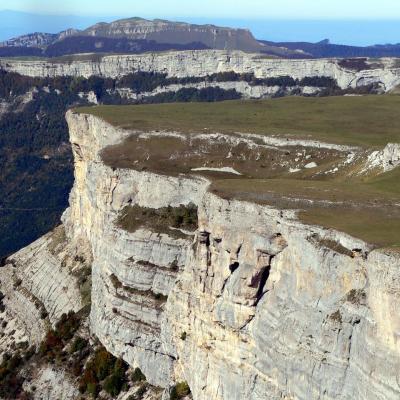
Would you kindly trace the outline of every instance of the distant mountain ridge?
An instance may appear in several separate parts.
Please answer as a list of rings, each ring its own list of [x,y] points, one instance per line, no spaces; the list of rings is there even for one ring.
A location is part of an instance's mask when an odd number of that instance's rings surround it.
[[[140,53],[149,51],[219,49],[226,50],[238,50],[261,53],[276,57],[289,58],[333,58],[360,57],[400,57],[400,44],[388,45],[379,45],[363,47],[333,44],[327,39],[317,43],[301,42],[275,42],[263,40],[257,40],[249,29],[222,27],[209,24],[200,25],[183,22],[176,22],[160,19],[149,20],[136,17],[121,19],[109,23],[103,22],[97,23],[85,29],[68,29],[55,34],[38,32],[20,36],[0,43],[0,57],[13,56],[25,56],[54,57],[79,53]]]
[[[329,38],[316,43],[302,42],[281,42],[259,41],[267,45],[274,46],[281,46],[291,50],[299,50],[314,58],[333,58],[356,57],[400,57],[400,43],[396,44],[390,44],[366,46],[365,47],[334,44],[330,43]]]
[[[56,44],[68,39],[70,45],[65,48],[65,54],[71,54],[68,50],[73,48],[75,52],[113,52],[130,51],[129,48],[133,48],[132,52],[154,50],[159,47],[167,49],[195,49],[204,48],[234,50],[241,50],[249,52],[259,52],[279,56],[295,56],[298,51],[285,49],[257,41],[249,30],[214,26],[216,25],[199,25],[182,22],[174,22],[160,19],[150,20],[135,17],[127,19],[123,19],[108,23],[101,22],[82,30],[71,29],[56,34],[36,33],[25,35],[0,43],[0,56],[13,55],[18,55],[18,51],[24,55],[33,51],[38,55],[48,56],[53,53],[52,49]],[[81,43],[84,49],[80,50],[77,42]],[[96,38],[100,40],[96,43],[90,38]],[[101,41],[107,39],[107,47]],[[130,45],[125,45],[128,40]]]

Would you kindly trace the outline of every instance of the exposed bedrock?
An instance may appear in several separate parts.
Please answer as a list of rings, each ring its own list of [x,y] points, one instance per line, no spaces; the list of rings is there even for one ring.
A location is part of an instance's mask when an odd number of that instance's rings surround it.
[[[200,231],[195,248],[167,303],[168,334],[176,350],[177,370],[187,379],[196,399],[282,399],[394,399],[399,397],[398,372],[400,358],[398,338],[399,318],[395,308],[399,303],[399,256],[372,251],[366,259],[361,256],[352,258],[327,249],[319,239],[329,233],[312,227],[306,227],[291,219],[290,214],[250,204],[222,200],[212,195],[205,195],[200,210]],[[339,241],[350,249],[361,246],[350,238],[332,233],[331,240]],[[207,243],[202,239],[207,231]],[[185,331],[185,340],[180,339]]]
[[[302,60],[272,59],[260,54],[220,50],[189,51],[150,53],[135,55],[116,55],[84,59],[73,61],[67,60],[63,62],[40,60],[14,60],[8,59],[0,60],[0,68],[29,76],[49,77],[62,76],[78,76],[89,77],[94,75],[114,78],[138,71],[155,72],[165,73],[169,76],[183,77],[190,76],[205,76],[219,72],[254,73],[257,78],[290,76],[296,79],[319,76],[330,77],[337,80],[338,84],[342,89],[358,87],[373,84],[379,84],[383,91],[389,91],[400,84],[400,70],[397,59],[384,58],[377,61],[372,59],[367,61],[364,67],[352,68],[342,65],[338,59]]]
[[[75,185],[70,198],[70,206],[63,218],[67,236],[72,243],[79,237],[89,242],[93,256],[91,330],[112,353],[141,368],[150,383],[167,388],[175,382],[187,381],[195,399],[379,399],[399,399],[400,346],[399,342],[400,324],[400,260],[397,252],[370,250],[368,245],[343,233],[302,224],[297,220],[295,211],[277,209],[242,201],[222,199],[207,191],[209,182],[204,178],[185,175],[169,176],[130,169],[111,168],[102,162],[99,151],[107,145],[118,143],[129,134],[90,116],[67,113],[75,159]],[[132,231],[123,230],[116,221],[123,207],[135,205],[152,209],[191,204],[198,205],[198,228],[194,236],[190,234],[179,236],[142,227]],[[335,242],[348,251],[337,252],[326,244]]]
[[[91,265],[91,299],[90,330],[110,352],[142,370],[150,384],[166,388],[163,399],[169,398],[168,391],[175,382],[187,381],[196,400],[322,399],[327,400],[397,400],[400,396],[400,259],[398,251],[372,250],[367,244],[344,233],[300,223],[294,210],[284,210],[244,201],[224,199],[208,191],[209,178],[181,172],[171,177],[148,170],[111,167],[105,164],[100,153],[104,147],[119,143],[132,133],[115,128],[92,116],[68,112],[67,116],[75,162],[75,184],[70,196],[70,207],[63,215],[63,225],[10,258],[1,269],[2,308],[17,340],[38,344],[48,328],[69,310],[78,311],[89,301],[84,280]],[[194,232],[160,225],[156,210],[171,210],[197,205],[198,227]],[[130,206],[132,210],[148,210],[147,220],[137,220],[128,213],[123,218],[133,218],[123,229],[120,217]],[[347,153],[358,149],[334,148],[335,157],[347,159]],[[295,143],[309,153],[319,147],[313,142]],[[61,381],[57,371],[43,375],[46,382]],[[0,342],[2,350],[8,349],[10,342],[3,337]],[[394,146],[384,158],[396,159]],[[268,151],[284,146],[272,141]],[[151,136],[135,133],[147,140]]]
[[[6,319],[15,321],[15,333],[11,335],[16,343],[26,340],[37,346],[42,340],[48,329],[56,323],[64,313],[71,311],[78,312],[89,300],[90,292],[90,273],[91,253],[89,243],[79,240],[75,243],[66,239],[64,228],[61,226],[15,254],[6,260],[5,264],[1,269],[1,290],[4,296],[3,303],[5,307]],[[4,351],[10,348],[4,338],[0,343],[0,349]],[[3,333],[7,334],[7,328]]]

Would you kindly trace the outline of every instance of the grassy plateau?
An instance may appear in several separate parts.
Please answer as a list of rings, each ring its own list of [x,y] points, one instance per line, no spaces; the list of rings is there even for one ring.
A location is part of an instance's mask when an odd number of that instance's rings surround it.
[[[153,139],[141,144],[133,137],[110,150],[103,159],[107,164],[123,168],[135,168],[168,174],[189,173],[199,162],[214,166],[229,166],[241,171],[240,177],[232,174],[197,172],[211,179],[210,191],[228,199],[237,199],[299,210],[299,217],[303,222],[336,229],[350,234],[380,248],[400,249],[400,167],[386,173],[352,174],[347,170],[335,175],[305,173],[291,174],[275,167],[295,157],[302,148],[289,149],[286,153],[262,153],[263,160],[255,159],[252,150],[240,148],[236,152],[246,156],[242,164],[234,156],[227,159],[226,154],[228,149],[224,147],[207,148],[203,158],[176,139],[167,138]],[[141,131],[173,131],[185,133],[252,133],[284,137],[313,139],[331,143],[357,146],[364,150],[382,149],[389,142],[400,143],[400,96],[392,95],[376,96],[333,97],[315,98],[293,97],[258,101],[232,101],[217,103],[198,103],[122,106],[103,106],[78,108],[77,112],[95,115],[120,128]],[[324,149],[309,156],[318,161],[319,166],[323,163]],[[326,152],[326,165],[330,167],[335,161],[336,154]],[[140,154],[152,154],[154,159],[140,160]]]
[[[116,126],[127,129],[148,130],[172,130],[182,132],[200,132],[205,131],[227,133],[237,132],[287,136],[321,140],[331,143],[362,146],[368,148],[379,148],[389,142],[400,142],[400,96],[391,95],[377,96],[324,97],[323,98],[289,97],[270,100],[240,101],[230,101],[214,103],[190,103],[119,106],[80,107],[79,112],[93,114]]]

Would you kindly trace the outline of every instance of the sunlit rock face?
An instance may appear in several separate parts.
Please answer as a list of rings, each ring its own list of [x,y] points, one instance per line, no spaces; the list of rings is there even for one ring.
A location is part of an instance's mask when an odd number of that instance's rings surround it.
[[[397,311],[400,305],[400,261],[398,253],[372,250],[366,244],[345,234],[299,223],[294,211],[285,211],[244,201],[223,199],[207,191],[208,179],[186,175],[170,176],[129,169],[112,168],[103,163],[100,152],[105,146],[121,142],[129,133],[115,128],[94,117],[69,112],[67,116],[75,159],[75,183],[63,221],[68,242],[89,242],[93,258],[92,281],[91,330],[112,353],[141,368],[150,383],[167,388],[175,382],[188,381],[195,399],[375,399],[398,399],[400,395],[399,379],[400,349],[399,345],[400,319]],[[152,209],[191,203],[198,205],[198,228],[195,234],[179,237],[142,227],[130,233],[116,223],[121,210],[129,204]],[[325,244],[331,242],[339,243],[346,251],[338,253]]]
[[[68,112],[67,117],[75,162],[75,183],[70,196],[70,206],[63,216],[63,225],[5,261],[1,271],[2,311],[0,317],[9,322],[0,341],[2,353],[10,349],[10,331],[14,341],[26,341],[37,345],[63,313],[80,310],[91,300],[90,331],[114,355],[141,369],[151,384],[165,388],[164,399],[169,399],[169,389],[177,382],[188,381],[194,400],[291,399],[346,399],[394,400],[399,398],[400,333],[400,258],[398,252],[372,249],[366,244],[346,234],[301,223],[296,217],[296,211],[224,198],[209,190],[209,178],[191,173],[162,174],[140,168],[136,170],[109,166],[103,159],[105,147],[121,143],[128,135],[135,134],[147,142],[150,149],[156,138],[169,133],[131,132],[118,129],[92,116]],[[126,206],[152,210],[182,206],[197,205],[197,227],[196,231],[156,230],[140,220],[138,229],[123,229],[119,219]],[[309,141],[284,143],[275,138],[266,138],[269,152],[289,146],[303,146],[306,152],[323,151],[341,160],[360,150]],[[74,398],[77,389],[63,378],[63,371],[42,370],[36,379],[40,387],[39,393],[52,393],[53,382],[63,382],[56,395]],[[389,145],[381,153],[364,154],[371,168],[389,169],[397,163],[397,145]],[[81,284],[82,273],[91,265],[91,299],[87,299]],[[253,149],[259,144],[254,136],[232,136],[231,141],[250,143]],[[221,149],[221,135],[211,135],[209,149]],[[191,143],[206,144],[198,136]],[[178,140],[178,133],[168,134]]]
[[[194,76],[198,77],[210,75],[219,72],[254,73],[257,78],[290,76],[295,79],[300,79],[307,77],[325,76],[335,79],[339,87],[343,89],[378,84],[382,91],[389,91],[400,84],[400,70],[397,59],[388,58],[366,61],[365,65],[354,67],[344,64],[340,60],[332,59],[305,60],[271,59],[259,54],[236,51],[212,50],[194,50],[190,51],[151,53],[132,55],[116,55],[77,61],[62,62],[39,60],[0,60],[0,68],[29,76],[45,77],[66,76],[78,76],[89,77],[94,75],[113,78],[139,71],[156,72],[165,73],[169,76],[182,77]]]
[[[11,342],[17,344],[26,341],[35,346],[39,345],[45,336],[49,328],[54,327],[62,315],[71,311],[78,312],[88,301],[82,291],[79,283],[83,272],[88,270],[91,262],[91,252],[89,243],[80,241],[73,243],[66,236],[62,225],[12,256],[5,261],[5,265],[1,268],[0,289],[4,297],[2,301],[4,308],[2,319],[8,323],[0,329],[1,334],[0,347],[3,356],[5,351],[12,351]]]

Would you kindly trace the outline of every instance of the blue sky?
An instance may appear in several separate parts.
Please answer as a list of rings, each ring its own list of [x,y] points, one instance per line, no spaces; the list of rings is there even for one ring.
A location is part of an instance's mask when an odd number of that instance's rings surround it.
[[[169,17],[173,16],[192,17],[260,18],[274,18],[317,19],[321,18],[340,19],[355,19],[400,18],[400,0],[278,0],[156,0],[30,0],[0,0],[0,9],[10,9],[41,13],[73,14],[88,15],[137,15],[157,17]]]

